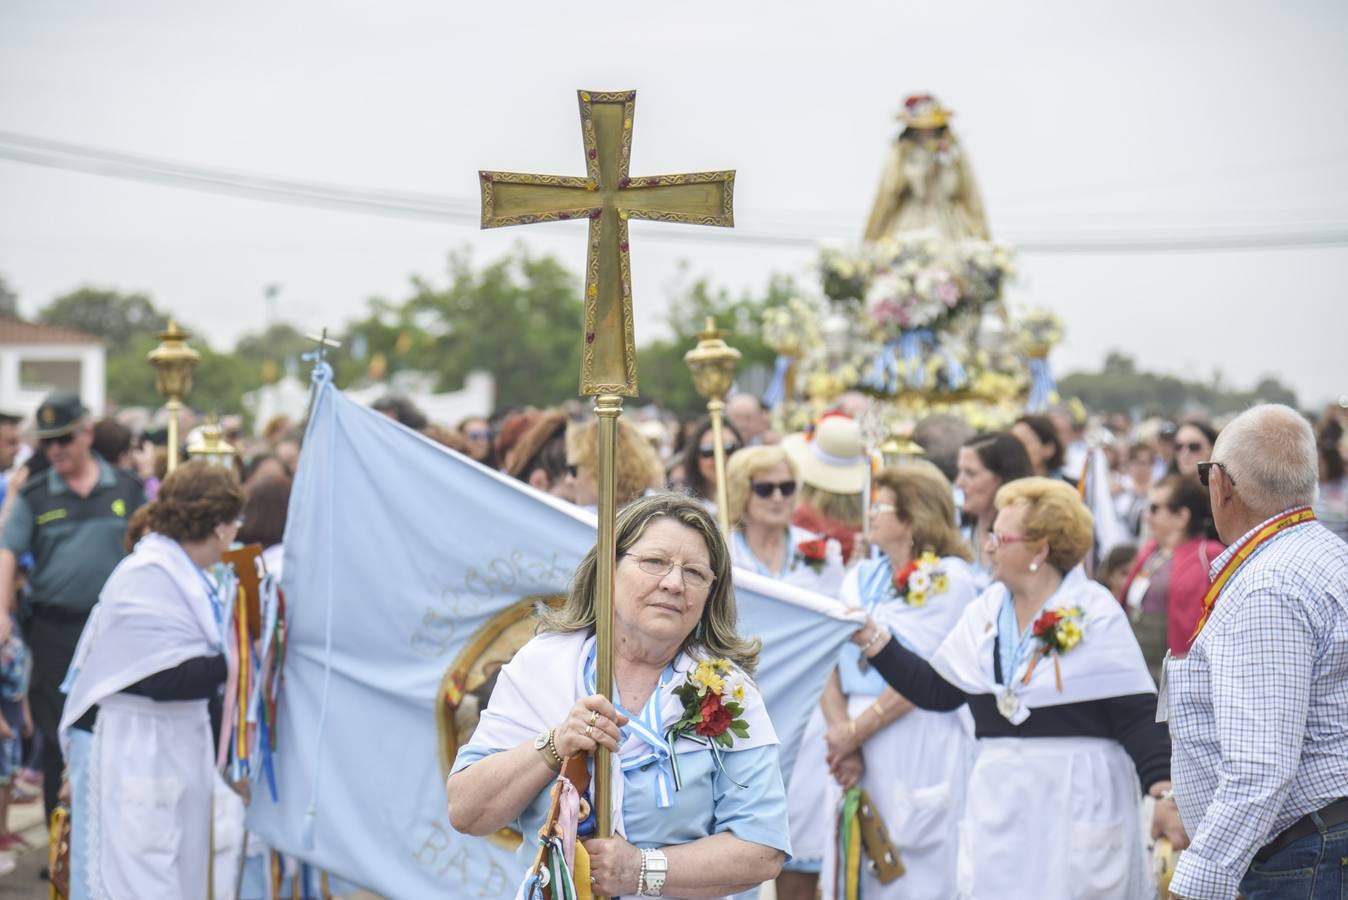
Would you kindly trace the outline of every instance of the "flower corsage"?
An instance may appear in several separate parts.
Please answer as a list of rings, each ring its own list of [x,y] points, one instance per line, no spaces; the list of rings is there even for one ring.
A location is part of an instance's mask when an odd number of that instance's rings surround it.
[[[1038,646],[1024,677],[1021,683],[1028,684],[1039,659],[1051,655],[1054,661],[1056,686],[1058,691],[1062,691],[1062,679],[1058,656],[1075,648],[1084,637],[1083,612],[1081,607],[1074,606],[1044,611],[1032,624],[1032,636],[1038,641]]]
[[[683,705],[683,716],[667,730],[665,736],[670,748],[676,791],[681,785],[674,745],[679,738],[686,738],[708,746],[719,769],[725,772],[720,753],[721,748],[731,748],[736,737],[745,739],[749,737],[748,723],[742,718],[743,705],[747,692],[743,682],[732,678],[732,665],[727,659],[699,660],[693,669],[689,671],[683,684],[673,690]]]
[[[926,550],[917,559],[911,560],[894,575],[892,586],[894,596],[911,606],[919,607],[924,606],[931,597],[946,592],[949,587],[948,577],[941,565],[941,559],[932,551]]]
[[[811,539],[800,542],[796,548],[796,560],[809,566],[817,575],[821,573],[827,561],[827,541],[823,539]]]

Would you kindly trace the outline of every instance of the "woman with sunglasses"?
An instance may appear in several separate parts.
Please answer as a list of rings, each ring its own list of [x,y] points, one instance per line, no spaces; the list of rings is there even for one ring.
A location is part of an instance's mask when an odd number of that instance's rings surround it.
[[[727,467],[727,490],[730,522],[734,523],[730,539],[731,560],[734,565],[836,598],[845,573],[840,543],[791,524],[800,497],[797,469],[787,453],[779,445],[743,448],[732,456]]]
[[[1170,787],[1170,740],[1166,725],[1156,722],[1156,689],[1121,607],[1105,588],[1087,578],[1080,564],[1093,543],[1093,519],[1075,490],[1061,480],[1031,477],[1003,486],[996,494],[997,515],[986,544],[996,582],[966,607],[958,623],[927,661],[879,623],[869,622],[852,638],[884,680],[920,709],[951,711],[967,705],[974,724],[976,747],[960,829],[957,875],[958,896],[1030,900],[1078,897],[1141,900],[1155,896],[1139,819],[1143,791],[1157,799],[1150,831],[1182,849],[1187,843]],[[918,752],[940,755],[945,748],[922,747]]]
[[[1180,424],[1175,437],[1175,454],[1170,473],[1193,479],[1197,476],[1197,463],[1210,459],[1219,432],[1208,422],[1197,419],[1191,419]]]
[[[798,472],[792,460],[780,446],[760,446],[741,449],[731,459],[727,468],[728,513],[733,526],[729,542],[732,563],[737,567],[836,598],[845,573],[841,547],[836,540],[825,538],[791,524],[799,499]],[[831,821],[820,813],[827,802],[828,770],[825,760],[825,721],[818,707],[806,727],[787,792],[787,799],[793,857],[776,881],[778,900],[813,900],[825,851],[831,837]]]
[[[1141,548],[1117,596],[1123,602],[1152,675],[1159,680],[1163,660],[1168,649],[1177,656],[1187,653],[1193,632],[1202,612],[1202,601],[1209,587],[1209,563],[1221,555],[1225,547],[1217,538],[1208,491],[1198,480],[1171,474],[1153,487],[1144,517],[1150,540]]]
[[[827,761],[838,783],[826,808],[835,819],[843,790],[859,784],[867,793],[907,871],[903,877],[883,885],[867,867],[862,875],[861,894],[867,898],[954,897],[958,832],[971,741],[960,713],[916,709],[863,660],[859,647],[845,646],[821,702],[828,722]],[[956,527],[951,485],[934,465],[923,462],[886,468],[871,481],[870,538],[882,555],[859,563],[845,579],[841,598],[847,606],[865,610],[878,633],[892,634],[925,659],[937,649],[977,594],[969,552]],[[836,842],[831,842],[823,871],[834,873],[839,866]],[[839,894],[841,886],[831,876],[824,888],[825,899]]]
[[[695,430],[683,448],[682,455],[683,490],[702,501],[712,512],[716,512],[717,475],[715,467],[713,435],[710,418],[703,418],[698,423]],[[724,422],[722,431],[725,455],[727,459],[744,445],[741,435],[729,422]]]

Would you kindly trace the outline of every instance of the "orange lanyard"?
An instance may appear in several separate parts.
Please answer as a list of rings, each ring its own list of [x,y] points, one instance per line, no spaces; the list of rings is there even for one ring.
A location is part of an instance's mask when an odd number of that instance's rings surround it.
[[[1242,564],[1262,545],[1286,528],[1316,519],[1315,513],[1309,506],[1289,511],[1267,523],[1256,533],[1236,552],[1229,558],[1211,584],[1203,600],[1203,611],[1190,640],[1191,645],[1203,628],[1222,590]]]

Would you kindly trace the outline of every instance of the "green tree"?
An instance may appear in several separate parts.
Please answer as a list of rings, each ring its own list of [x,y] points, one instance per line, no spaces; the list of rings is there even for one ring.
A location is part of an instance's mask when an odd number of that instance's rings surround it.
[[[713,288],[705,278],[688,281],[686,264],[671,292],[665,323],[673,336],[649,342],[637,351],[642,397],[684,415],[697,413],[705,408],[705,401],[696,392],[682,356],[694,346],[708,316],[713,316],[728,342],[742,353],[737,371],[742,372],[751,367],[772,364],[774,353],[760,339],[763,309],[785,302],[796,292],[794,282],[788,276],[774,275],[761,295],[745,293],[735,299],[724,288]]]
[[[1200,407],[1215,415],[1237,412],[1256,402],[1279,402],[1295,407],[1297,403],[1296,393],[1271,376],[1265,376],[1250,391],[1231,388],[1219,372],[1206,381],[1189,381],[1170,375],[1140,371],[1131,357],[1113,350],[1107,355],[1099,373],[1080,372],[1070,374],[1058,380],[1061,395],[1078,397],[1091,411],[1154,414],[1177,417],[1194,407]]]
[[[367,318],[351,326],[346,340],[363,342],[368,356],[383,355],[389,373],[407,369],[437,373],[437,390],[452,390],[461,387],[467,372],[478,368],[495,374],[498,406],[555,404],[577,395],[582,309],[578,279],[551,256],[533,257],[520,245],[510,253],[476,271],[467,252],[460,250],[449,254],[449,284],[442,289],[419,277],[412,280],[412,296],[398,305],[378,298],[372,300]],[[340,359],[339,377],[344,382],[358,377],[365,364],[349,356]]]
[[[123,293],[115,290],[84,287],[55,299],[39,312],[39,320],[45,323],[74,329],[102,338],[110,356],[123,352],[141,336],[160,332],[166,327],[169,316],[155,307],[149,296],[139,293]]]

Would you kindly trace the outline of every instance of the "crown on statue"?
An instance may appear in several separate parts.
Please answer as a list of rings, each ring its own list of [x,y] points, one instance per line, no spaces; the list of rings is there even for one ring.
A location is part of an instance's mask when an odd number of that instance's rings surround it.
[[[925,129],[933,129],[946,126],[955,113],[945,107],[931,94],[914,94],[907,97],[897,117],[906,127]]]

